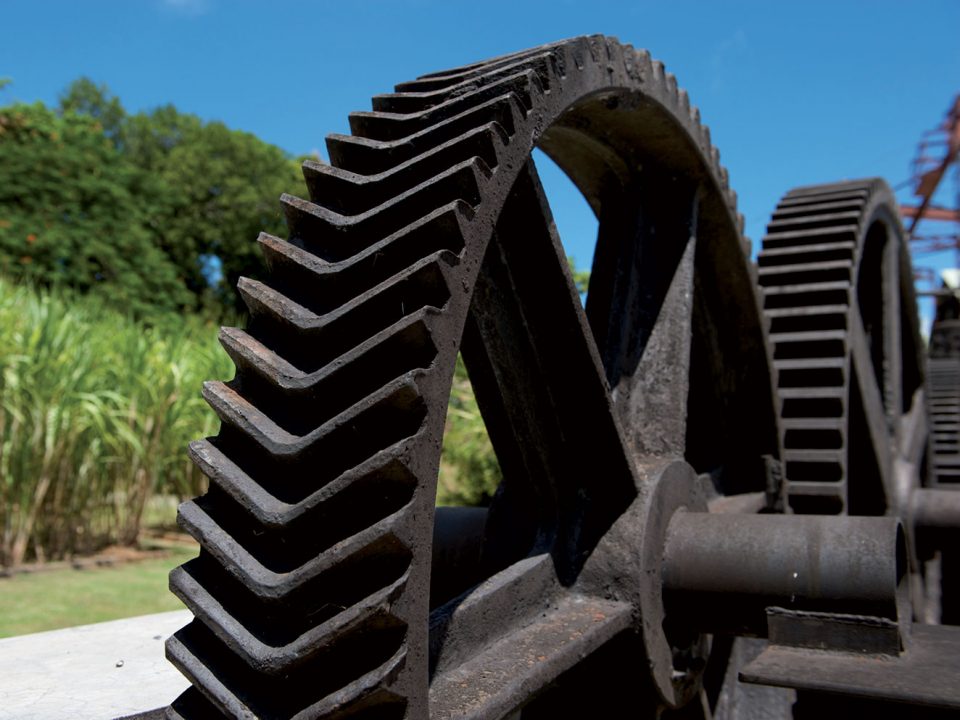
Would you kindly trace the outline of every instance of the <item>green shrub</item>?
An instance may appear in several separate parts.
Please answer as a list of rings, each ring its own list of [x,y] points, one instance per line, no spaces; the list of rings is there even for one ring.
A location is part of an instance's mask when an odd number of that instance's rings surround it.
[[[458,355],[447,413],[437,491],[437,505],[486,505],[494,493],[501,479],[501,472],[482,418],[463,362]]]
[[[0,565],[15,565],[28,560],[60,559],[115,543],[135,543],[148,499],[158,493],[186,498],[205,492],[205,478],[186,456],[185,447],[192,440],[217,433],[218,419],[199,395],[203,380],[231,378],[234,366],[216,342],[216,326],[192,316],[160,315],[149,326],[116,312],[107,301],[70,292],[28,288],[0,279],[0,515],[2,519]],[[473,505],[487,503],[500,481],[500,471],[463,366],[458,360],[448,412],[438,490],[438,504]]]
[[[57,292],[32,290],[0,280],[0,511],[3,521],[0,564],[13,566],[27,559],[54,559],[92,550],[109,543],[133,543],[137,537],[144,506],[151,493],[162,491],[187,496],[203,492],[202,477],[186,457],[185,446],[191,440],[215,432],[217,419],[198,395],[203,380],[230,377],[232,365],[217,345],[215,327],[196,320],[172,315],[148,327],[109,309],[102,300]]]

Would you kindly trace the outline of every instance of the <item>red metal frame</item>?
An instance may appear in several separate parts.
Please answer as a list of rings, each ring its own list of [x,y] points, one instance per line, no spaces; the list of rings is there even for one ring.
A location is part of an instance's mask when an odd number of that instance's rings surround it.
[[[923,134],[913,166],[914,195],[919,199],[919,205],[901,205],[901,213],[904,219],[910,219],[909,234],[918,252],[932,252],[951,249],[960,250],[960,233],[919,236],[916,231],[921,220],[960,223],[960,208],[937,207],[931,204],[937,190],[951,165],[957,163],[960,156],[960,95],[957,95],[943,122],[936,128]]]

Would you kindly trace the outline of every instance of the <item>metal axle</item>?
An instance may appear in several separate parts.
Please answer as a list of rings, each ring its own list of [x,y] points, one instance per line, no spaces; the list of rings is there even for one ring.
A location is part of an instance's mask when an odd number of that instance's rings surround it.
[[[773,606],[794,610],[876,616],[897,620],[907,562],[903,532],[899,520],[891,517],[862,517],[779,515],[725,515],[680,511],[671,519],[664,548],[662,575],[668,615],[680,616],[702,632],[742,632],[766,635],[766,608]]]

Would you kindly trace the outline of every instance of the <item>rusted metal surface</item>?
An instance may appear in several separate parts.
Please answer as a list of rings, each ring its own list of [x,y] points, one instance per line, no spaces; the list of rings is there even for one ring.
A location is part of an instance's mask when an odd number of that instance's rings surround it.
[[[663,552],[663,586],[670,599],[667,606],[703,632],[767,635],[766,609],[773,606],[805,611],[824,611],[876,616],[891,619],[895,628],[898,620],[898,596],[906,586],[907,560],[903,533],[897,518],[713,514],[677,512],[671,520]]]
[[[960,154],[960,94],[953,102],[940,126],[933,130],[925,133],[918,149],[918,154],[914,162],[914,193],[921,203],[917,208],[908,208],[903,216],[913,218],[908,232],[913,240],[924,240],[915,233],[919,221],[926,219],[957,221],[958,209],[934,208],[931,204],[941,182],[951,164],[956,163]],[[954,237],[954,246],[956,249],[956,237]]]
[[[945,289],[936,299],[936,311],[930,339],[927,385],[930,434],[929,471],[926,488],[913,499],[917,528],[918,553],[939,573],[939,602],[933,617],[943,623],[960,624],[960,556],[956,517],[957,501],[960,496],[960,302],[955,289]]]
[[[918,625],[914,627],[909,652],[901,655],[820,652],[782,646],[771,646],[742,670],[741,677],[746,681],[851,697],[956,711],[960,704],[960,665],[956,662],[960,653],[960,628]],[[902,708],[895,704],[886,706],[884,714],[922,717],[922,710]]]
[[[182,507],[179,522],[202,543],[201,557],[172,573],[171,586],[197,617],[168,643],[168,655],[195,686],[169,709],[169,716],[350,717],[503,716],[530,702],[583,659],[625,632],[661,648],[651,661],[660,683],[639,700],[642,705],[683,704],[697,691],[696,677],[676,668],[662,629],[637,611],[648,589],[636,554],[662,473],[714,473],[721,492],[764,491],[761,456],[778,454],[763,335],[733,194],[698,113],[659,62],[610,38],[591,37],[550,45],[401,84],[350,118],[353,135],[328,138],[331,165],[304,164],[311,201],[283,197],[290,236],[260,238],[271,273],[267,282],[239,282],[252,316],[248,329],[224,329],[221,340],[238,367],[235,381],[208,384],[205,395],[222,420],[220,435],[194,444],[190,454],[211,479],[210,493]],[[457,351],[463,353],[505,477],[478,539],[454,551],[432,552],[435,485],[447,398]],[[566,170],[600,218],[600,236],[588,307],[583,311],[530,156],[536,144]],[[455,578],[430,598],[431,554],[442,563],[479,551],[478,577]],[[496,671],[484,676],[477,662],[493,653]],[[703,504],[691,495],[670,501]]]
[[[923,488],[913,493],[913,524],[919,529],[960,529],[960,493],[953,489],[945,489]]]
[[[822,612],[770,606],[766,609],[767,621],[767,637],[772,648],[786,647],[825,651],[837,654],[851,653],[875,655],[897,656],[903,651],[908,639],[904,635],[905,629],[910,627],[909,609],[899,617],[890,617],[883,614],[864,615],[833,611]],[[811,655],[808,660],[815,663],[817,656]]]
[[[936,298],[936,311],[930,339],[928,370],[929,421],[931,428],[931,457],[932,471],[928,483],[934,487],[960,487],[960,302],[954,289],[945,288]]]
[[[893,477],[897,461],[919,464],[919,458],[904,456],[900,443],[902,419],[910,413],[923,377],[922,344],[915,314],[901,309],[916,307],[909,258],[893,195],[882,180],[875,179],[801,188],[786,193],[774,213],[757,260],[777,377],[785,468],[791,505],[796,512],[871,514],[900,511],[900,493]]]
[[[922,214],[923,219],[932,220],[938,220],[952,222],[960,222],[960,210],[937,207],[928,207],[921,211],[921,208],[915,206],[901,205],[900,208],[902,216],[906,218],[914,218]]]
[[[310,201],[283,196],[290,237],[260,236],[270,278],[238,284],[252,316],[247,329],[224,328],[220,339],[238,368],[234,381],[208,383],[203,393],[222,421],[218,436],[193,443],[190,455],[211,481],[209,493],[181,506],[179,522],[202,543],[200,556],[171,573],[171,587],[196,617],[167,643],[168,656],[193,684],[167,711],[168,718],[524,718],[619,714],[625,698],[640,717],[680,708],[734,719],[729,684],[744,653],[733,639],[707,636],[723,619],[731,632],[761,631],[775,602],[794,614],[777,638],[822,623],[808,613],[855,610],[900,636],[903,556],[895,519],[784,517],[785,487],[796,509],[898,515],[918,476],[905,468],[923,450],[913,405],[922,376],[915,327],[900,319],[913,294],[889,192],[879,180],[804,189],[787,194],[771,224],[757,275],[718,153],[677,81],[646,53],[601,36],[548,45],[405,82],[350,117],[352,135],[328,137],[330,164],[304,163]],[[462,353],[504,477],[488,509],[435,509],[436,482],[446,409],[457,353]],[[541,148],[571,177],[601,222],[587,305],[583,309],[530,153]],[[749,599],[756,611],[746,624],[697,607],[706,573],[717,591]],[[739,553],[763,572],[733,573]],[[775,401],[770,353],[781,393]],[[778,563],[797,575],[777,576]]]
[[[951,686],[960,667],[944,648],[955,640],[951,630],[930,629],[912,623],[907,587],[917,617],[949,617],[951,568],[942,561],[952,550],[960,524],[952,492],[927,489],[951,465],[944,452],[950,426],[950,397],[958,392],[957,376],[921,356],[911,270],[895,202],[883,181],[871,180],[798,189],[784,196],[770,225],[759,263],[778,387],[785,466],[790,501],[795,510],[900,517],[907,528],[897,569],[900,580],[895,614],[871,609],[864,613],[842,603],[819,609],[767,606],[768,648],[740,674],[745,680],[793,687],[799,691],[798,718],[831,705],[871,713],[879,700],[923,706],[923,713],[957,705]],[[932,337],[931,356],[949,355],[951,336],[946,325]],[[941,310],[955,299],[940,298]]]

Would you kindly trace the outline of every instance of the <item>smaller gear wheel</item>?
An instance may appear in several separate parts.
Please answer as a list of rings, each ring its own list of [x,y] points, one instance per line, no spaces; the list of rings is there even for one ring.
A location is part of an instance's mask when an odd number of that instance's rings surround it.
[[[894,477],[897,461],[920,467],[925,439],[909,438],[909,418],[925,413],[922,402],[923,362],[910,260],[895,200],[883,180],[871,179],[798,188],[784,195],[772,217],[758,257],[758,273],[776,373],[782,445],[791,507],[801,513],[877,515],[890,511],[902,513],[903,494]]]

